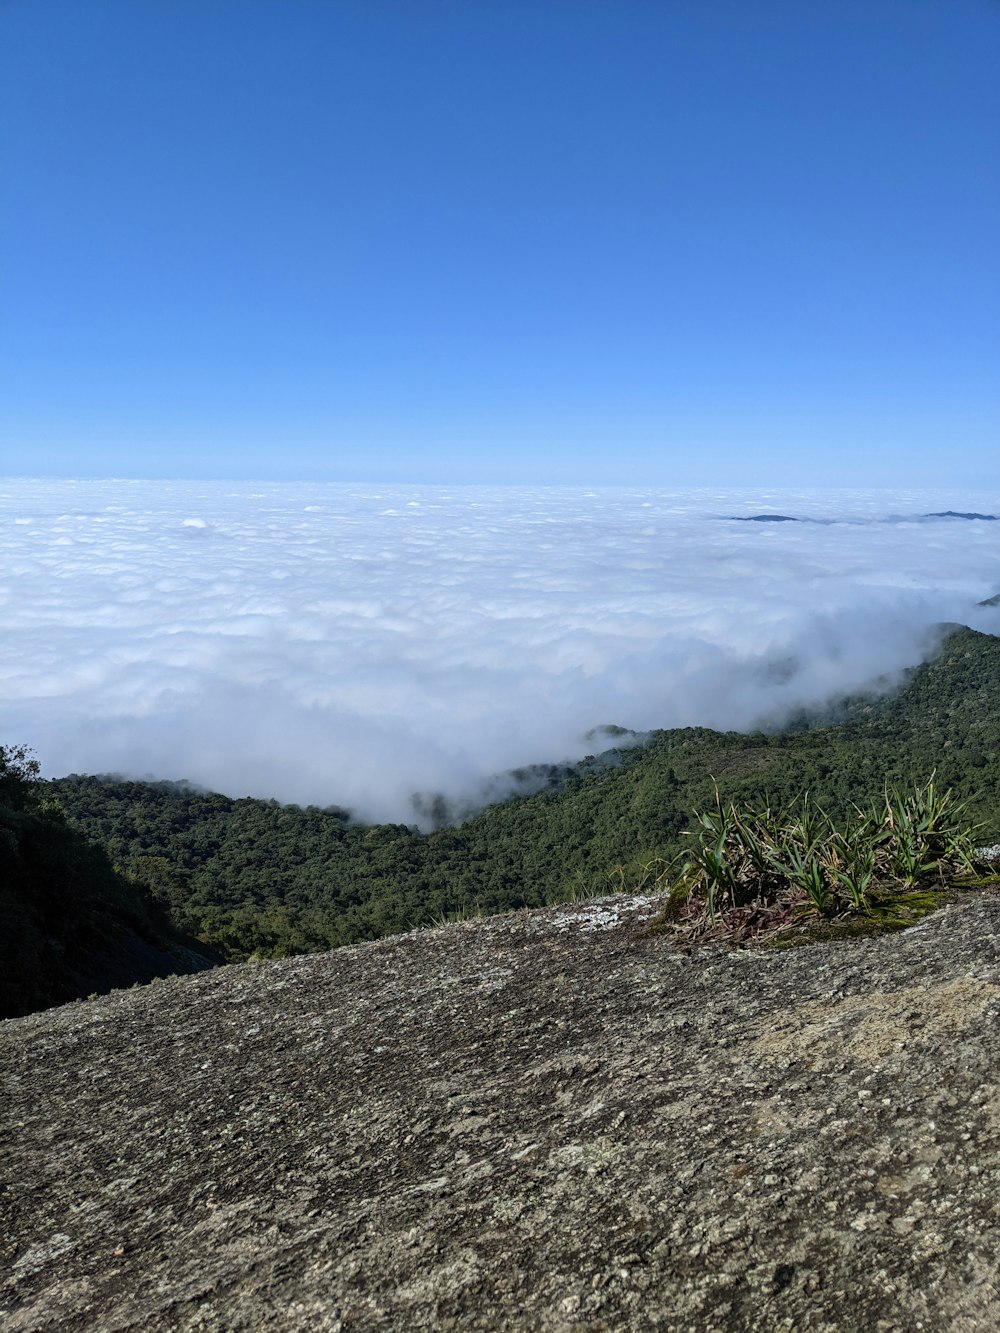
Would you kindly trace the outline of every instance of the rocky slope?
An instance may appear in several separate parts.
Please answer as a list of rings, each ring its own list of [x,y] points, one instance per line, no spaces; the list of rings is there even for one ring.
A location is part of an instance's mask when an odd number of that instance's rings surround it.
[[[1000,1326],[1000,899],[984,897],[937,914],[903,935],[786,950],[684,953],[646,925],[654,906],[640,899],[516,914],[276,963],[235,965],[0,1023],[4,1165],[0,1205],[0,1325],[4,1330],[779,1329],[975,1330]]]

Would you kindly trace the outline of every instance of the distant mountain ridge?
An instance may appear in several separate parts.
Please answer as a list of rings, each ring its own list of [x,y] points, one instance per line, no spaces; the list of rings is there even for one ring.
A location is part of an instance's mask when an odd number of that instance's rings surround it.
[[[985,514],[974,512],[961,512],[948,510],[924,515],[928,517],[953,518],[967,520],[996,521],[998,516],[991,514]]]
[[[753,515],[731,515],[729,521],[765,523],[784,523],[791,522],[822,523],[828,525],[837,521],[837,519],[795,516],[777,513],[762,513]],[[927,513],[917,516],[922,519],[956,519],[970,521],[997,521],[997,515],[974,512],[966,512],[947,510]],[[900,522],[900,515],[874,521],[889,522]]]
[[[761,514],[746,516],[734,516],[733,521],[747,522],[770,523],[799,522],[803,521],[795,517],[782,514],[772,513],[761,513]]]

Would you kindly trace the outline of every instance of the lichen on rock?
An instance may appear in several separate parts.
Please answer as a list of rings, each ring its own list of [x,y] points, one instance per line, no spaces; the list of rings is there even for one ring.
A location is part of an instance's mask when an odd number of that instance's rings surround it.
[[[467,922],[314,956],[231,966],[0,1023],[1,1116],[6,1168],[0,1199],[0,1325],[4,1330],[461,1329],[974,1329],[1000,1326],[996,1200],[1000,1192],[1000,901],[985,895],[899,934],[784,950],[708,949],[685,953],[646,926],[656,904],[628,898]]]

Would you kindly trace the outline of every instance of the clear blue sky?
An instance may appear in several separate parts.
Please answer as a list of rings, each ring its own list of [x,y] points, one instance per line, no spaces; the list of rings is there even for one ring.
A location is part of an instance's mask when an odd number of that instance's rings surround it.
[[[2,288],[0,347],[0,473],[596,484],[1000,484],[1000,2],[993,0],[191,0],[1,0]]]

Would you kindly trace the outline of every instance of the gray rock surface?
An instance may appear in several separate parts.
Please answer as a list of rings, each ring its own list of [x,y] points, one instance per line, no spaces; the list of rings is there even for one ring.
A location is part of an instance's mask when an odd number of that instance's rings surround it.
[[[122,992],[0,1024],[3,1166],[0,1194],[0,1327],[5,1330],[728,1329],[976,1330],[1000,1328],[1000,900],[987,897],[938,913],[902,935],[776,951],[684,953],[646,927],[652,904],[626,899],[470,922],[303,959],[235,966]]]

